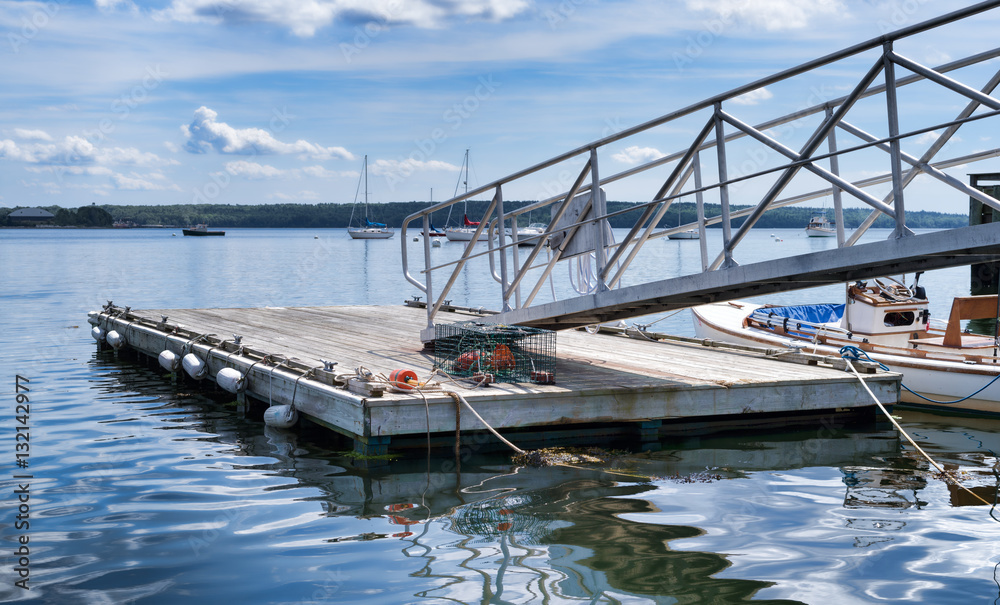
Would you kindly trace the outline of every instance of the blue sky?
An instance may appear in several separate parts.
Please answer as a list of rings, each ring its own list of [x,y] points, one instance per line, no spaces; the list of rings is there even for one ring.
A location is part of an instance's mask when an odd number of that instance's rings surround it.
[[[968,5],[953,1],[745,0],[618,1],[572,0],[198,0],[53,2],[0,2],[0,206],[45,205],[219,203],[223,204],[353,202],[363,157],[369,156],[372,201],[427,200],[433,187],[436,202],[452,196],[466,148],[471,150],[470,187],[484,184],[594,140],[811,59]],[[797,81],[763,90],[729,107],[751,125],[846,92],[873,61],[867,54]],[[901,53],[931,67],[996,46],[1000,9],[896,46]],[[599,156],[603,176],[684,148],[703,122],[700,117],[606,147]],[[926,113],[951,120],[965,101],[915,86],[904,122]],[[539,199],[581,164],[569,165],[509,187],[505,199]],[[973,125],[943,151],[953,157],[998,146],[988,121]],[[643,202],[654,193],[663,173],[611,187],[609,198]],[[942,209],[932,182],[908,200],[908,208],[960,212],[966,202]],[[999,68],[996,60],[955,75],[977,89]],[[875,102],[859,106],[857,121],[884,137]],[[1000,160],[993,159],[948,171],[965,181],[967,172],[1000,172]],[[842,165],[846,177],[855,180],[879,172],[863,161]],[[734,201],[747,203],[762,186],[750,183]],[[919,156],[921,142],[907,141]]]

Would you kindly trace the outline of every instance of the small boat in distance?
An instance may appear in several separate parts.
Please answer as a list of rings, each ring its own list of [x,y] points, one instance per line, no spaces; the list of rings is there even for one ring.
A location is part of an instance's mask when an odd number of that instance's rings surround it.
[[[184,236],[224,236],[226,231],[210,231],[206,224],[198,224],[193,227],[181,229]]]
[[[546,233],[549,225],[542,223],[531,223],[526,227],[518,228],[517,233],[519,246],[535,246],[540,243],[547,244],[547,239],[540,236]]]
[[[869,282],[861,281],[848,285],[846,304],[813,304],[786,306],[764,305],[741,301],[708,304],[692,308],[697,338],[768,348],[839,357],[843,348],[849,354],[865,355],[902,375],[901,402],[946,412],[1000,414],[1000,360],[993,336],[974,335],[963,330],[962,321],[973,319],[996,319],[997,295],[955,297],[947,323],[930,319],[925,289],[915,284],[910,288],[891,278],[877,278]]]
[[[695,229],[689,229],[684,231],[672,233],[667,236],[669,240],[699,240],[700,236],[699,231]],[[681,211],[678,209],[678,228],[681,224]]]
[[[667,236],[669,240],[696,240],[700,239],[699,232],[695,229],[690,229],[680,232],[672,233]]]
[[[805,230],[808,237],[836,237],[836,228],[835,223],[830,222],[826,217],[825,212],[820,212],[822,213],[812,216]]]
[[[362,171],[362,175],[359,178],[358,190],[360,190],[362,179],[365,185],[364,202],[364,216],[360,226],[355,227],[353,219],[354,211],[357,205],[358,192],[356,191],[354,206],[350,220],[348,232],[352,239],[388,239],[393,237],[394,231],[384,223],[374,222],[368,219],[368,186],[367,155],[365,155]]]

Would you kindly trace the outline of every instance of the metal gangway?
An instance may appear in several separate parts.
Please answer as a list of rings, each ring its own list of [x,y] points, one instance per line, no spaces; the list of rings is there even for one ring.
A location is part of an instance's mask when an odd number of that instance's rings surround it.
[[[887,275],[1000,260],[1000,222],[915,234],[907,227],[904,195],[919,176],[929,177],[947,186],[937,209],[967,212],[970,198],[1000,212],[1000,201],[946,173],[946,169],[1000,156],[997,148],[946,159],[937,156],[959,133],[999,133],[1000,100],[992,94],[1000,81],[1000,70],[994,71],[1000,48],[992,48],[930,68],[895,49],[896,45],[919,48],[943,28],[975,28],[978,14],[1000,7],[1000,0],[988,1],[910,26],[753,82],[603,138],[407,216],[401,230],[404,277],[427,296],[427,328],[420,333],[424,343],[434,339],[434,321],[469,260],[486,255],[499,288],[501,312],[483,321],[559,330],[739,298]],[[738,246],[767,211],[824,197],[833,199],[837,248],[740,266]],[[702,272],[623,286],[625,272],[651,241],[690,229],[699,230]],[[490,192],[493,198],[460,259],[435,266],[431,260],[430,214]],[[818,98],[794,111],[751,125],[736,114],[751,107],[745,99],[764,90],[809,90]],[[673,141],[683,136],[675,151],[621,172],[602,177],[598,159],[624,142]],[[535,303],[557,265],[576,261],[593,270],[587,289],[554,300]],[[609,214],[605,189],[635,179],[659,185],[648,202]],[[503,192],[527,182],[561,183],[557,194],[516,209],[505,208]],[[550,212],[550,223],[528,252],[517,229],[519,216],[545,208]],[[698,222],[663,229],[656,227],[674,201],[694,197]],[[843,206],[844,193],[870,207],[870,214],[852,234],[844,230]],[[408,228],[415,221],[424,233],[424,257],[421,269],[412,268],[407,255]],[[885,241],[857,243],[880,216],[892,217],[894,229]],[[615,243],[607,220],[628,213],[636,217],[625,237]],[[825,81],[851,73],[846,95],[825,99]],[[710,252],[705,228],[721,223],[722,246]],[[755,189],[754,203],[730,204],[735,192]],[[849,173],[877,174],[852,181],[841,176],[846,165]],[[870,191],[879,185],[892,188],[880,197]],[[706,202],[722,211],[706,217]],[[917,156],[903,147],[927,147]],[[476,243],[485,230],[489,245]]]

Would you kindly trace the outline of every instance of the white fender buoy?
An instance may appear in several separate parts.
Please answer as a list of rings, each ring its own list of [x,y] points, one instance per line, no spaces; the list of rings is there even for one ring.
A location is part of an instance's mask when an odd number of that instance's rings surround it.
[[[105,342],[105,332],[102,328],[98,326],[94,326],[91,332],[92,337],[98,342]]]
[[[271,405],[264,413],[263,417],[265,424],[272,427],[285,429],[290,428],[295,425],[298,419],[298,412],[290,405]]]
[[[182,365],[186,373],[194,379],[201,380],[207,375],[208,369],[207,363],[202,360],[196,355],[193,353],[187,353],[182,359]]]
[[[223,389],[232,393],[238,393],[244,391],[246,386],[244,375],[236,369],[227,367],[220,370],[215,377],[218,385]]]
[[[113,330],[107,333],[106,337],[106,341],[113,349],[117,350],[121,348],[126,342],[124,336],[120,334],[117,331]]]
[[[177,354],[169,350],[164,350],[159,354],[158,359],[159,365],[166,370],[174,373],[180,366],[181,359]]]
[[[439,239],[434,239],[432,242],[432,247],[441,247],[441,243]]]

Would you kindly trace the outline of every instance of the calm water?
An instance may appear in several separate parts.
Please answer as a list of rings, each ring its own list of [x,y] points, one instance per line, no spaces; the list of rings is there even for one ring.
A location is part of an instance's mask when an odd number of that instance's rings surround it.
[[[517,468],[502,454],[469,449],[457,473],[451,459],[417,454],[372,471],[357,467],[340,453],[344,445],[325,434],[285,433],[241,418],[228,406],[141,366],[95,351],[85,314],[110,300],[136,308],[391,304],[417,293],[399,275],[399,240],[354,242],[341,230],[229,230],[225,238],[187,239],[162,230],[0,230],[0,297],[4,319],[0,350],[4,434],[2,487],[0,599],[48,603],[677,603],[783,602],[822,603],[999,603],[1000,524],[965,494],[946,484],[891,432],[861,433],[833,428],[710,439],[664,440],[660,452],[630,455],[615,472],[581,468]],[[944,417],[901,411],[904,426],[983,497],[994,499],[1000,421]],[[635,265],[631,281],[689,273],[701,262],[695,241],[651,242],[656,258]],[[747,262],[834,245],[789,231],[751,235],[737,260]],[[952,295],[968,293],[967,268],[924,275],[936,317],[946,317]],[[454,304],[499,306],[482,262],[455,284]],[[30,379],[28,468],[16,468],[15,375]],[[28,537],[30,592],[16,587],[19,537]],[[782,301],[837,301],[841,287],[775,296]],[[691,335],[690,317],[685,313],[661,317],[657,329]],[[30,527],[17,530],[18,486],[28,482]],[[448,243],[433,251],[439,261],[454,257],[460,246]]]

